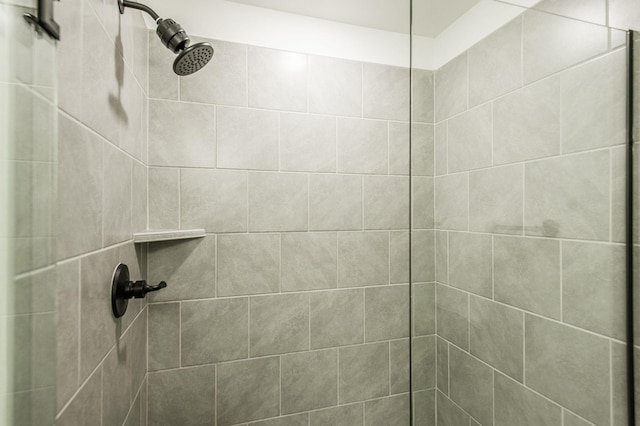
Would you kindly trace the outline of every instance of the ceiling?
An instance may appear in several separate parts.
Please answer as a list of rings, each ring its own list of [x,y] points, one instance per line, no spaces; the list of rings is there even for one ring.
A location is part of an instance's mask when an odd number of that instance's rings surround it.
[[[409,0],[270,0],[227,0],[234,2],[333,21],[365,27],[405,34],[409,34],[409,14],[410,4]],[[427,37],[434,38],[481,0],[413,0],[414,8],[414,34]]]

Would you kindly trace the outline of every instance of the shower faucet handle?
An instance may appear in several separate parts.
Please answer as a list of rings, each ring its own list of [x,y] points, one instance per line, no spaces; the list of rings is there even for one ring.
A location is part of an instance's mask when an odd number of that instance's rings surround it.
[[[112,310],[115,318],[119,318],[123,316],[126,311],[129,299],[135,298],[139,299],[145,297],[147,293],[157,291],[167,287],[167,283],[163,281],[154,286],[148,285],[146,280],[130,281],[129,270],[126,264],[119,264],[115,269],[112,280],[112,292],[111,296]]]
[[[167,287],[167,283],[165,281],[161,281],[158,285],[154,286],[148,285],[145,280],[140,280],[142,281],[129,282],[128,286],[125,290],[125,298],[128,294],[131,296],[127,298],[144,298],[147,293],[157,291]]]

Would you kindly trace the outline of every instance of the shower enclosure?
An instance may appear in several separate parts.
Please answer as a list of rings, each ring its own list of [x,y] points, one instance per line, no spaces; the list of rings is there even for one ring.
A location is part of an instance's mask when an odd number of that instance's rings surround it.
[[[640,29],[640,5],[622,0],[556,1],[432,0],[318,3],[239,0],[196,2],[154,1],[150,6],[161,15],[185,24],[193,43],[210,43],[216,55],[193,76],[173,73],[174,54],[157,41],[154,24],[136,9],[121,14],[116,0],[62,0],[52,10],[60,27],[60,42],[34,31],[22,14],[37,14],[35,2],[0,0],[0,319],[0,423],[10,425],[406,426],[632,425],[630,339],[629,267],[627,150],[634,111],[629,58],[628,28]],[[115,319],[111,307],[111,276],[118,263],[127,264],[132,280],[167,281],[167,288],[130,301],[125,315]],[[640,229],[636,208],[632,228]]]

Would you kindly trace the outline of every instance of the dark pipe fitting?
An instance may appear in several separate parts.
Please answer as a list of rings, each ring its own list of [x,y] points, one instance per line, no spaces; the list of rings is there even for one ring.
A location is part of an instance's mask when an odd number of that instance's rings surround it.
[[[157,22],[158,24],[156,32],[158,36],[166,47],[174,53],[178,53],[190,45],[190,40],[183,27],[172,19],[159,19]]]
[[[115,270],[112,279],[112,295],[111,293],[112,310],[115,318],[119,318],[123,316],[127,309],[129,299],[136,298],[144,298],[147,293],[157,291],[167,287],[167,283],[163,281],[155,286],[148,285],[146,281],[130,281],[129,268],[124,264],[119,264]]]

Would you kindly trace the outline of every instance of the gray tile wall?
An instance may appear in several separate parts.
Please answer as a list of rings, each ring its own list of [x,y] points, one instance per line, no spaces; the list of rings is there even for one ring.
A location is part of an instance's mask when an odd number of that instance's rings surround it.
[[[149,220],[152,227],[206,228],[207,236],[203,239],[152,244],[149,249],[149,280],[167,279],[170,288],[149,298],[149,397],[185,393],[185,397],[149,403],[149,424],[278,425],[408,425],[409,414],[409,178],[409,70],[401,68],[306,55],[210,40],[217,52],[210,66],[194,76],[177,79],[167,71],[171,54],[150,43],[149,178]],[[414,145],[415,197],[421,201],[413,216],[420,229],[415,249],[417,305],[424,310],[415,328],[422,338],[413,349],[421,368],[415,378],[434,410],[435,366],[435,311],[433,259],[433,74],[417,70],[414,77],[420,89],[414,98],[417,141]],[[175,114],[188,116],[188,130],[182,120],[168,120]]]
[[[140,12],[130,10],[124,15],[119,14],[116,2],[96,0],[56,2],[56,16],[63,30],[62,39],[57,48],[59,98],[58,123],[59,132],[58,221],[57,253],[58,257],[57,398],[57,425],[93,424],[112,425],[146,425],[147,337],[147,302],[132,301],[125,316],[117,321],[113,317],[110,304],[111,278],[115,266],[121,262],[129,265],[132,280],[146,277],[146,247],[133,246],[132,233],[147,229],[147,103],[148,33]],[[167,195],[153,200],[167,207],[162,222],[155,226],[168,226],[178,212],[166,205]],[[171,356],[151,359],[150,366],[172,362]],[[171,324],[164,324],[166,328],[152,331],[172,335]],[[166,174],[153,176],[154,180],[167,180]],[[151,312],[152,319],[157,317],[157,312]]]
[[[536,7],[555,14],[528,11],[435,72],[435,230],[437,409],[437,425],[624,425],[624,390],[618,386],[625,370],[619,361],[624,341],[624,237],[620,232],[624,183],[618,171],[624,168],[622,147],[625,142],[625,48],[616,42],[621,34],[583,21],[606,23],[604,2],[546,1]],[[586,15],[574,22],[559,15],[579,9]]]

